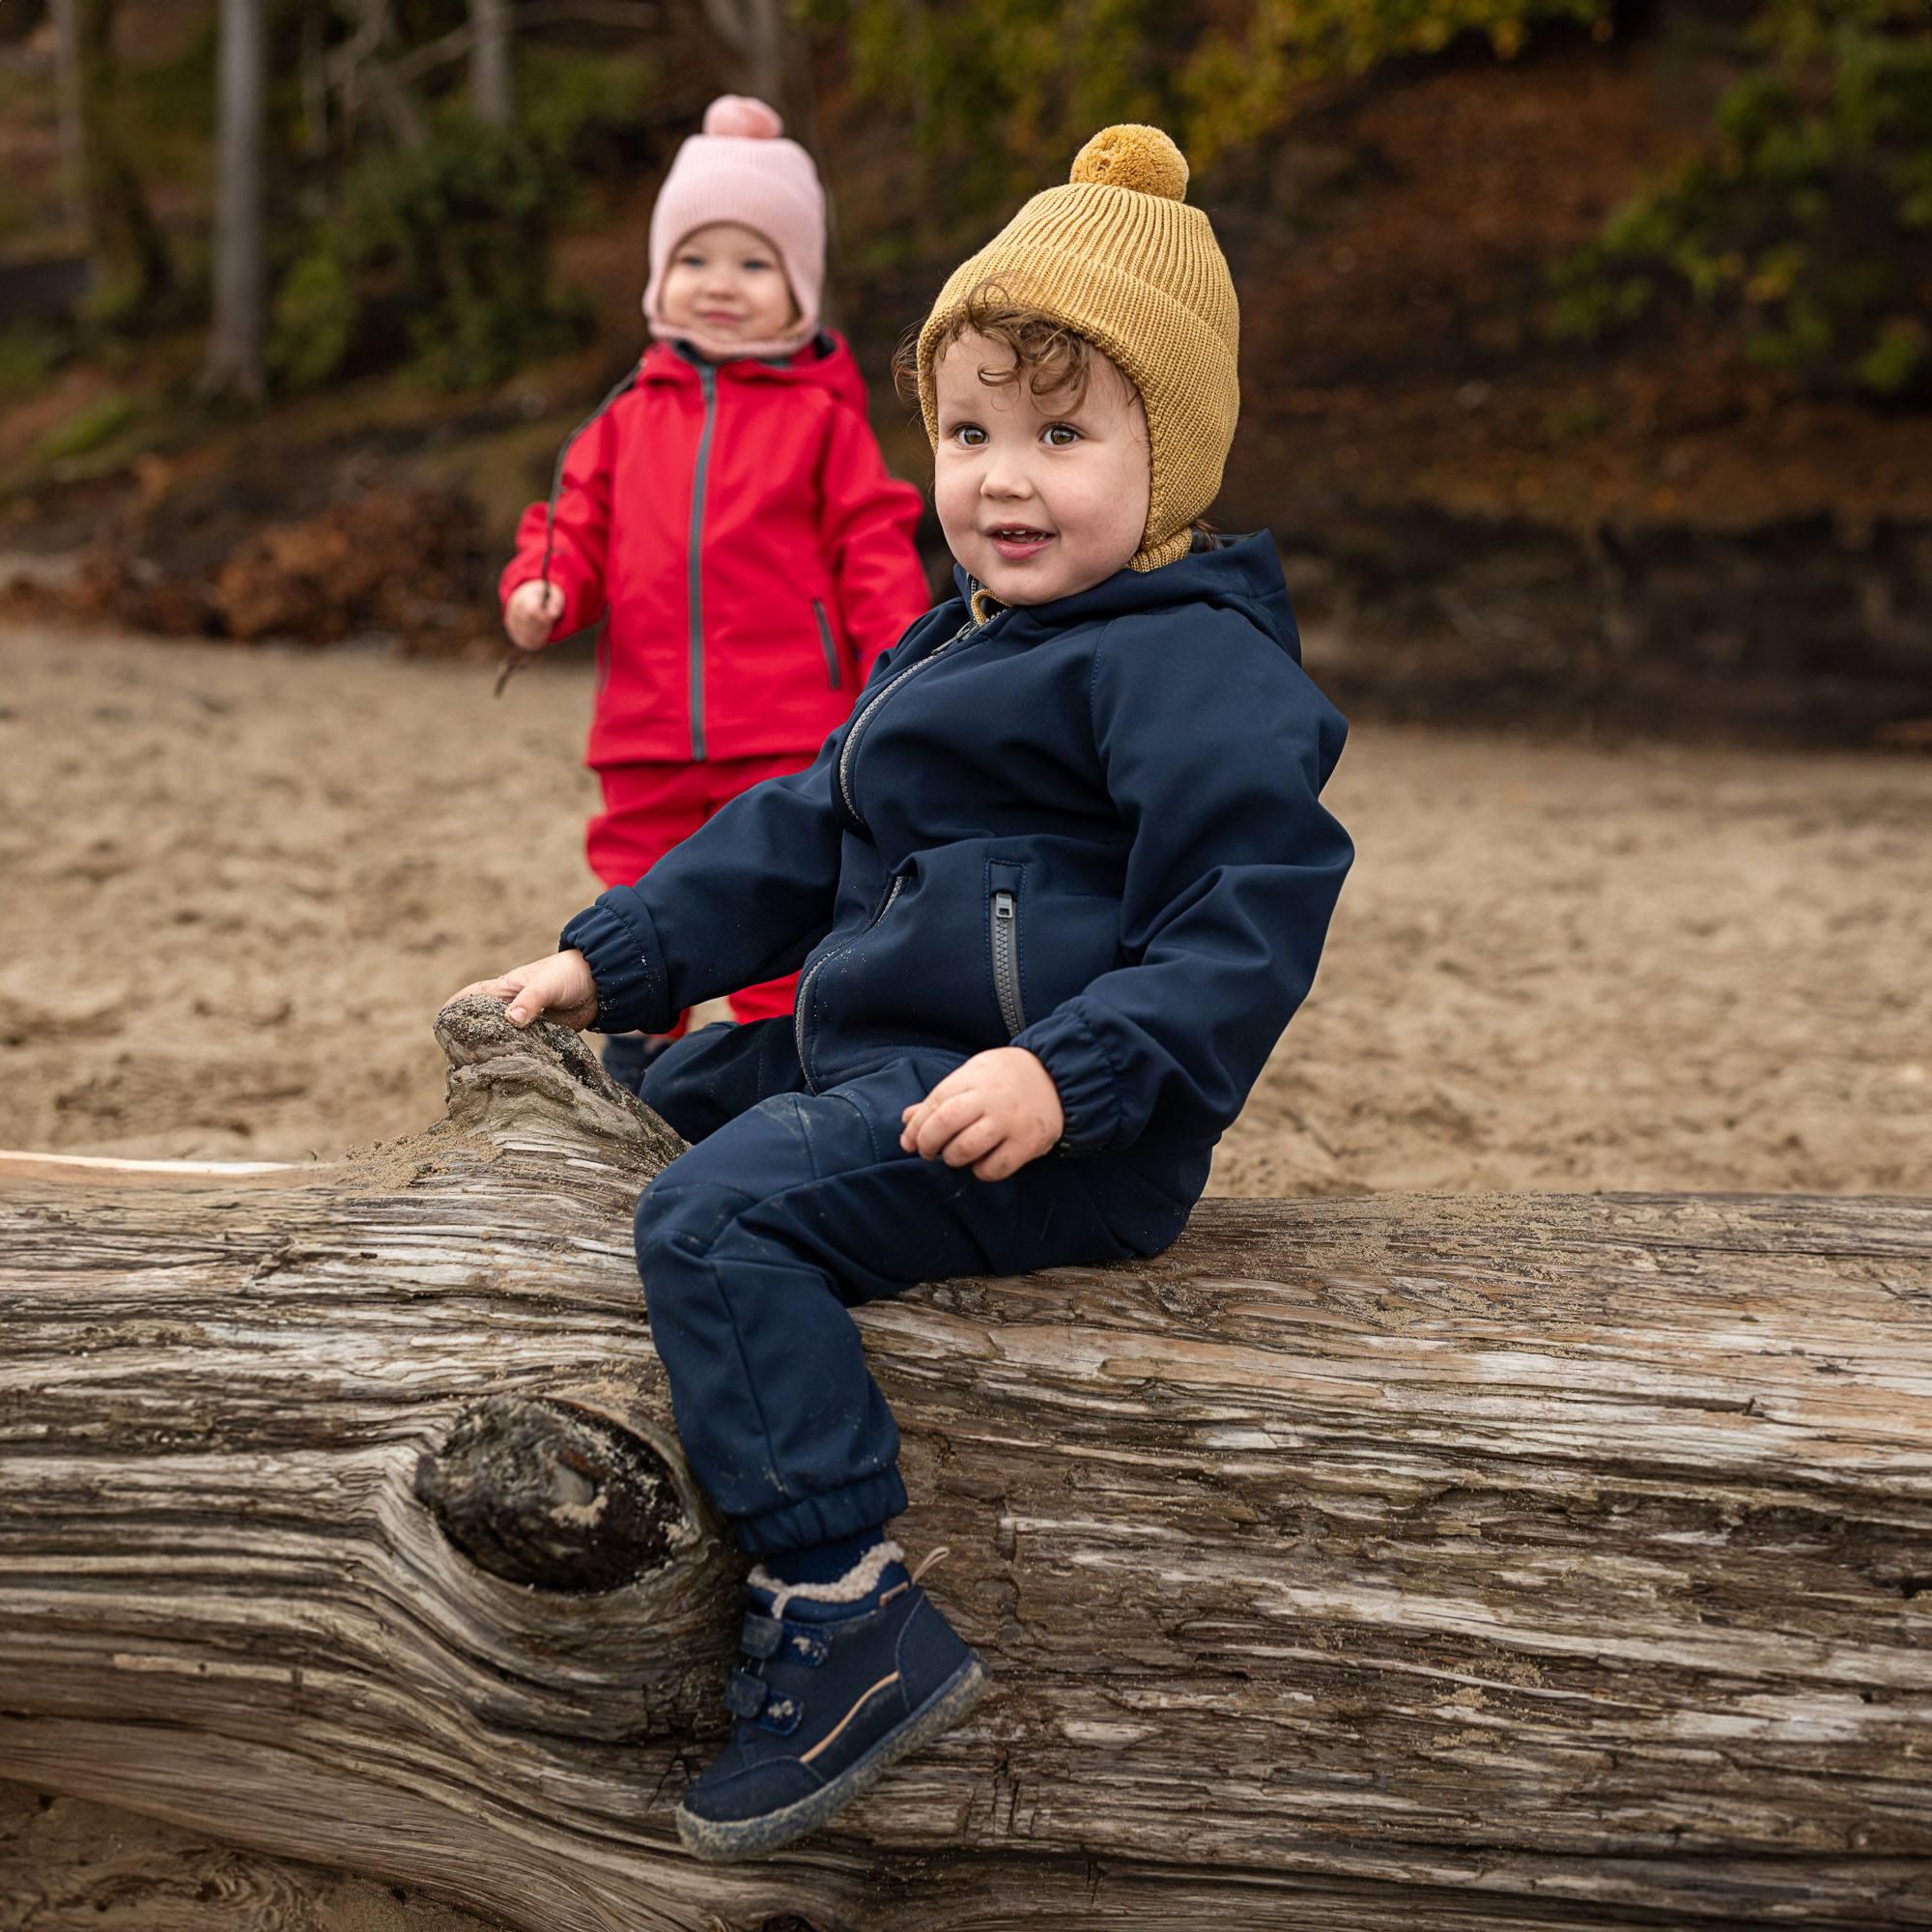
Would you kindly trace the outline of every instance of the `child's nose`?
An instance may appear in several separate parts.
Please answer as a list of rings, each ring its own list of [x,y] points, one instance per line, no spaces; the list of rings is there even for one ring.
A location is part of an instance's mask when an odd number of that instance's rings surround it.
[[[1026,497],[1032,493],[1032,485],[1024,462],[1015,455],[996,455],[982,472],[982,491],[986,496],[1007,499]]]

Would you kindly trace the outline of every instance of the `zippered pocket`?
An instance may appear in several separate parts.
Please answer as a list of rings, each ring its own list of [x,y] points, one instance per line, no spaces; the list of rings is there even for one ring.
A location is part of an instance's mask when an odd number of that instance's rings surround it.
[[[841,687],[841,675],[837,647],[830,626],[826,608],[821,600],[813,599],[812,608],[816,620],[827,669],[829,687],[836,690]]]
[[[1022,1032],[1027,1024],[1021,988],[1019,940],[1019,890],[1024,868],[1015,863],[994,862],[989,866],[989,937],[995,993],[1001,1018],[1009,1039]]]

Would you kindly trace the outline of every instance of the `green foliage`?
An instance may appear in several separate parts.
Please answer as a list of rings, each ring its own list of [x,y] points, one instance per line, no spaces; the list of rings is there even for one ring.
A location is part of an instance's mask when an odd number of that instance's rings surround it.
[[[1241,0],[1210,10],[1156,5],[1153,0],[979,0],[971,7],[932,5],[929,0],[806,0],[805,16],[840,33],[858,88],[905,111],[926,158],[929,183],[945,183],[945,219],[969,232],[1014,196],[1059,177],[1085,137],[1111,121],[1153,121],[1173,130],[1197,173],[1210,168],[1221,153],[1256,143],[1286,120],[1302,86],[1324,76],[1361,71],[1393,56],[1437,50],[1463,34],[1483,33],[1505,57],[1516,51],[1536,20],[1562,18],[1607,25],[1608,0]]]
[[[637,163],[639,130],[647,123],[655,93],[664,80],[656,63],[643,52],[582,51],[535,43],[519,48],[517,70],[520,126],[532,150],[560,176],[582,178],[611,174]]]
[[[1582,441],[1601,434],[1611,422],[1611,413],[1607,403],[1600,396],[1592,395],[1576,399],[1551,408],[1545,412],[1543,423],[1544,436],[1549,443],[1559,445]]]
[[[275,292],[270,360],[277,376],[288,388],[299,390],[320,386],[349,360],[372,303],[364,303],[353,266],[355,250],[332,236],[298,257],[282,278]]]
[[[1520,52],[1534,22],[1556,19],[1608,29],[1608,7],[1600,0],[1251,0],[1243,32],[1215,31],[1203,38],[1178,74],[1178,91],[1185,106],[1186,150],[1197,166],[1207,168],[1221,149],[1254,143],[1283,122],[1298,88],[1326,76],[1362,73],[1392,57],[1435,54],[1465,35],[1482,35],[1505,60]]]
[[[139,399],[125,392],[108,391],[84,406],[45,435],[35,447],[34,456],[45,462],[68,461],[96,452],[117,438],[142,412]]]
[[[185,36],[180,46],[164,59],[142,65],[125,65],[117,75],[115,112],[129,154],[137,158],[141,180],[148,188],[162,184],[200,189],[207,180],[212,161],[215,121],[215,79],[218,58],[218,27],[212,8],[207,18]]]
[[[312,387],[346,370],[408,363],[425,383],[449,389],[489,385],[526,361],[578,338],[584,322],[581,304],[553,287],[549,253],[556,210],[565,193],[555,171],[522,134],[496,131],[454,112],[440,119],[433,139],[416,150],[373,155],[353,166],[338,217],[319,231],[282,275],[275,298],[269,361],[278,380],[291,387]]]
[[[1854,386],[1891,397],[1932,391],[1932,342],[1921,314],[1932,286],[1932,45],[1918,24],[1921,0],[1774,0],[1751,32],[1761,65],[1728,89],[1719,102],[1715,149],[1618,209],[1596,241],[1557,271],[1556,333],[1593,340],[1676,301],[1739,318],[1749,358],[1820,386]]]
[[[66,345],[51,330],[30,324],[17,324],[0,331],[0,402],[33,395],[66,357]]]

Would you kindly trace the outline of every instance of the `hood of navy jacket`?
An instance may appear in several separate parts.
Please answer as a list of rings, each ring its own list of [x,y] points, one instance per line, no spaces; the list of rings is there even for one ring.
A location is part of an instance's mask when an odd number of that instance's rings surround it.
[[[881,659],[854,710],[809,768],[738,797],[633,887],[614,889],[564,931],[591,961],[605,1027],[663,1031],[682,1007],[801,967],[793,1035],[806,1083],[822,1091],[912,1048],[959,1056],[1012,1043],[1036,1053],[1056,1082],[1065,1118],[1062,1154],[1166,1149],[1179,1187],[1205,1182],[1207,1151],[1234,1118],[1313,977],[1352,847],[1318,797],[1339,754],[1347,726],[1299,668],[1296,630],[1271,539],[1219,540],[1154,573],[1124,572],[1065,599],[972,616],[967,581]]]
[[[1037,606],[1013,607],[1013,616],[1025,629],[1053,629],[1067,623],[1191,604],[1236,611],[1300,662],[1300,639],[1275,544],[1267,532],[1238,537],[1220,535],[1196,538],[1196,548],[1177,561],[1152,572],[1121,571],[1091,588]],[[979,582],[956,563],[952,572],[959,609],[964,612]]]

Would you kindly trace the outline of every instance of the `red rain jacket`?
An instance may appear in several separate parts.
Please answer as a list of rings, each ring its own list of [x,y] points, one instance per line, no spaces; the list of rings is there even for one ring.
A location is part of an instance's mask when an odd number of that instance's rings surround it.
[[[812,753],[845,718],[873,663],[932,602],[911,537],[921,508],[918,490],[890,476],[866,417],[866,390],[848,347],[829,332],[781,365],[746,358],[705,363],[659,341],[645,353],[636,377],[577,437],[565,456],[551,545],[549,575],[566,601],[552,637],[561,639],[610,616],[586,761],[592,766]],[[543,575],[547,504],[526,510],[499,594]]]

